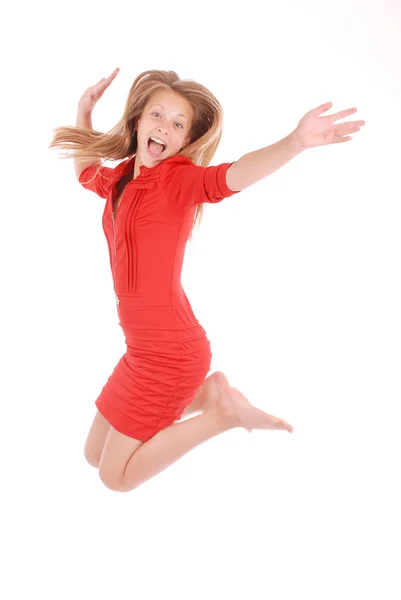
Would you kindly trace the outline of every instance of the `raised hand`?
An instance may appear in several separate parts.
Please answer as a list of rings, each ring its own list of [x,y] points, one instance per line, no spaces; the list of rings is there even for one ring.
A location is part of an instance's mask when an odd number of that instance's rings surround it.
[[[109,86],[118,74],[120,69],[116,68],[110,76],[106,78],[102,78],[99,82],[92,86],[87,89],[82,96],[78,103],[78,108],[82,113],[86,114],[90,114],[97,102],[102,96],[104,92]]]
[[[303,149],[335,143],[347,142],[352,140],[351,134],[359,131],[361,126],[365,125],[365,121],[351,121],[343,123],[334,123],[358,111],[356,108],[352,108],[340,111],[332,115],[320,116],[323,113],[330,109],[333,103],[329,102],[307,112],[300,121],[294,133]]]

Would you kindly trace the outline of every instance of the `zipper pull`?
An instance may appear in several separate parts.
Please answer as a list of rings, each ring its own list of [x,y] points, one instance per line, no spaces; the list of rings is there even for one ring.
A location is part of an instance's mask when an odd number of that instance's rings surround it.
[[[116,297],[116,304],[118,308],[120,305],[120,300],[117,294]]]

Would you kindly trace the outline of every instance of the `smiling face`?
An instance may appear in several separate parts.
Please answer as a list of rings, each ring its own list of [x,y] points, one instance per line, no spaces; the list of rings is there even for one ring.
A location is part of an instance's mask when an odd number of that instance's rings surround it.
[[[137,150],[136,155],[134,177],[138,174],[140,165],[152,168],[167,158],[173,156],[189,143],[189,134],[193,119],[193,110],[190,103],[178,93],[169,90],[154,93],[149,100],[137,124]],[[149,141],[151,137],[164,143],[164,146],[153,141]]]

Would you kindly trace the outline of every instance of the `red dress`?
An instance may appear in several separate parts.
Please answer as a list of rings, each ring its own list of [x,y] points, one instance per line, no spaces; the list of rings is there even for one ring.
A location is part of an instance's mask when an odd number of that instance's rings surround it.
[[[152,168],[141,166],[139,175],[132,179],[135,162],[135,155],[112,168],[102,167],[93,181],[89,181],[96,172],[96,166],[90,166],[80,173],[79,183],[106,200],[102,223],[108,246],[119,320],[124,334],[127,348],[108,379],[95,403],[99,411],[117,431],[141,441],[146,441],[162,429],[176,421],[193,398],[209,372],[212,355],[206,332],[194,315],[181,283],[181,274],[186,244],[192,228],[197,204],[217,202],[238,192],[230,190],[226,184],[226,171],[233,162],[207,167],[196,166],[189,158],[174,155]],[[113,214],[113,201],[124,190],[118,209]]]

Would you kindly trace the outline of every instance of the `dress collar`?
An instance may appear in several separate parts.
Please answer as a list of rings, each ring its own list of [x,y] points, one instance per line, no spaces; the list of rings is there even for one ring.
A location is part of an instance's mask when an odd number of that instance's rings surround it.
[[[121,164],[122,170],[122,175],[126,175],[130,173],[132,175],[135,167],[136,155],[134,155],[127,159]],[[151,174],[156,172],[162,163],[158,163],[160,164],[154,166],[150,168],[142,164],[139,168],[139,174],[137,177],[147,176]]]
[[[132,177],[135,166],[136,155],[133,156],[123,161],[118,165],[116,174],[119,181],[122,177],[126,177],[130,186],[141,188],[148,188],[153,187],[154,183],[159,179],[160,174],[160,170],[163,164],[168,162],[178,166],[184,164],[189,165],[194,164],[190,159],[182,155],[175,155],[164,160],[153,167],[149,168],[144,165],[140,165],[140,171],[137,177],[133,180]]]
[[[136,177],[147,177],[159,172],[162,165],[166,162],[170,163],[183,164],[195,164],[190,159],[182,155],[174,155],[152,167],[147,167],[144,165],[139,166],[139,175]],[[132,174],[135,167],[136,154],[121,163],[121,167],[122,169],[121,174],[125,176],[125,175]]]
[[[119,181],[122,177],[126,177],[128,181],[128,186],[136,188],[151,188],[159,177],[158,173],[161,163],[155,167],[149,168],[144,165],[140,165],[140,171],[138,175],[134,180],[132,177],[135,166],[136,155],[135,155],[121,162],[117,168],[118,170],[116,174]]]

